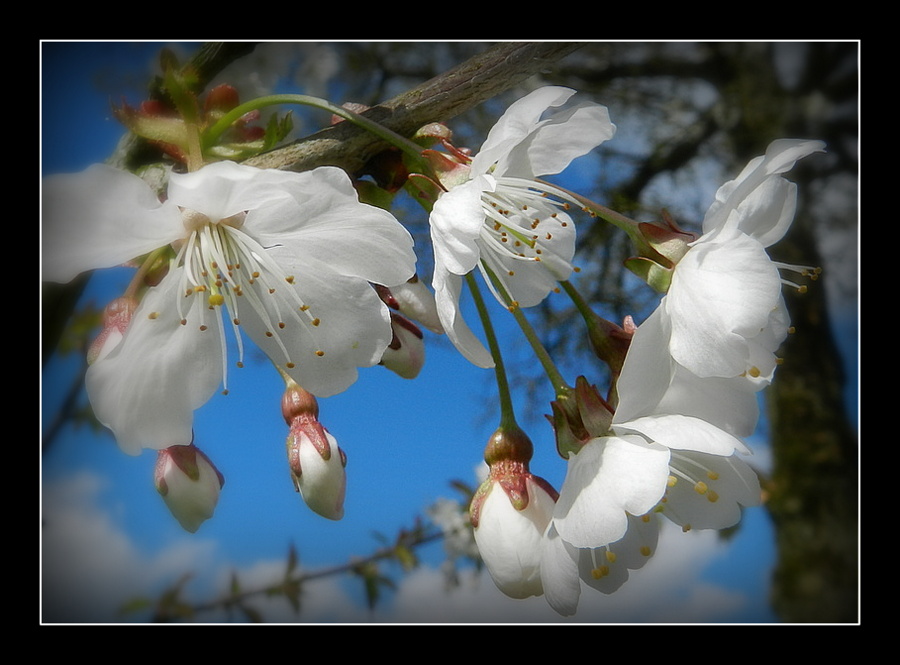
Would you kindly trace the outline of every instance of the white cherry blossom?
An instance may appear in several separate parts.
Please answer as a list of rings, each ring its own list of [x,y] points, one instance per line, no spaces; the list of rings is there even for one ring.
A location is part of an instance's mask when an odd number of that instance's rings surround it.
[[[315,395],[328,396],[346,389],[357,378],[357,368],[378,364],[392,336],[389,312],[369,283],[398,284],[413,276],[415,261],[410,234],[386,211],[360,203],[347,175],[337,168],[323,167],[304,173],[260,169],[221,161],[187,174],[172,173],[163,201],[137,176],[99,164],[79,174],[49,177],[43,186],[42,235],[44,279],[65,282],[84,271],[115,266],[160,249],[170,253],[168,272],[159,284],[146,290],[121,342],[89,368],[86,384],[96,417],[114,432],[121,448],[131,454],[191,442],[193,414],[227,379],[226,329],[233,330],[240,361],[243,354],[243,331],[286,373]]]
[[[783,237],[793,220],[796,208],[796,185],[782,177],[801,158],[824,150],[824,142],[783,139],[772,142],[764,155],[751,160],[737,178],[720,187],[703,221],[703,232],[675,267],[670,287],[660,306],[668,319],[671,332],[668,348],[676,362],[700,377],[726,377],[745,376],[764,384],[770,381],[775,365],[775,352],[787,334],[789,319],[781,294],[782,280],[779,269],[799,269],[773,263],[765,249]]]
[[[560,280],[566,280],[573,269],[572,262],[575,244],[575,226],[566,211],[571,197],[536,178],[561,173],[573,159],[586,154],[614,134],[615,129],[604,106],[585,102],[568,109],[560,109],[576,91],[567,88],[548,86],[536,90],[511,105],[493,128],[460,182],[444,183],[449,190],[437,199],[430,216],[431,235],[435,258],[433,283],[439,317],[444,331],[464,356],[478,366],[493,367],[493,359],[462,318],[459,306],[462,278],[477,267],[500,302],[507,305],[506,296],[517,306],[528,307],[539,304]],[[488,272],[501,283],[505,294],[496,291]]]

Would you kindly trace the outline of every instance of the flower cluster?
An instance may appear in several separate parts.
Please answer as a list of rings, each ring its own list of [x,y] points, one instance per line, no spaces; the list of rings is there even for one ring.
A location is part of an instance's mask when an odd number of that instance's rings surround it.
[[[704,235],[690,243],[674,268],[670,287],[655,311],[633,333],[615,388],[616,400],[614,408],[598,397],[594,403],[583,401],[578,409],[580,441],[569,458],[566,476],[541,546],[541,579],[548,603],[564,616],[575,612],[583,583],[609,594],[628,579],[628,571],[641,567],[654,552],[660,516],[667,518],[686,529],[721,529],[739,522],[742,507],[760,504],[759,479],[744,458],[751,453],[741,439],[752,433],[758,420],[756,393],[771,381],[776,363],[775,353],[789,330],[778,269],[805,270],[795,266],[779,266],[770,260],[764,249],[781,237],[794,217],[796,186],[781,176],[799,159],[824,148],[819,141],[776,141],[734,180],[722,185],[704,221]]]
[[[449,150],[424,149],[400,169],[401,149],[391,152],[391,176],[358,186],[341,168],[324,166],[303,173],[253,168],[202,150],[201,128],[177,119],[179,166],[170,169],[160,190],[130,172],[98,164],[79,174],[49,177],[43,186],[43,279],[66,282],[87,271],[127,264],[137,268],[133,282],[105,311],[102,330],[90,348],[86,387],[94,413],[128,455],[157,450],[156,487],[183,529],[194,532],[215,510],[225,478],[194,442],[194,412],[228,384],[228,368],[243,366],[245,340],[250,339],[274,365],[285,383],[282,404],[290,478],[310,510],[332,521],[344,516],[347,455],[319,420],[319,400],[350,388],[362,368],[382,365],[405,379],[417,378],[425,360],[425,330],[445,335],[467,361],[497,373],[502,421],[484,451],[489,473],[469,504],[470,535],[496,586],[513,599],[542,595],[559,614],[575,613],[583,585],[611,594],[654,555],[663,518],[686,529],[722,529],[738,522],[743,508],[760,503],[760,487],[743,441],[758,425],[757,393],[773,380],[779,347],[789,331],[781,271],[809,271],[772,262],[765,250],[784,235],[796,214],[796,186],[783,177],[799,160],[825,148],[820,141],[778,140],[717,192],[697,238],[667,219],[655,225],[606,216],[587,200],[547,181],[615,135],[606,107],[588,101],[570,105],[574,90],[548,85],[510,105],[475,154],[451,146],[447,130],[423,132]],[[657,308],[637,327],[629,316],[621,326],[603,321],[586,307],[568,281],[575,271],[576,213],[582,208],[628,230],[641,255],[628,264],[663,294]],[[475,277],[479,274],[495,298],[523,327],[557,393],[550,418],[567,472],[559,492],[530,469],[533,443],[515,421],[498,343]],[[610,387],[603,394],[582,375],[569,387],[552,364],[521,312],[564,288],[587,320],[591,346],[609,367]],[[406,184],[429,182],[429,229],[434,260],[433,293],[418,279],[412,236],[387,209],[362,202],[359,192],[388,181],[385,201]],[[483,321],[486,346],[462,318],[462,286],[469,286]],[[171,121],[131,111],[124,118],[160,139]],[[207,124],[240,110],[236,98],[214,96]],[[243,151],[256,142],[241,131],[252,116],[241,116],[236,129]]]

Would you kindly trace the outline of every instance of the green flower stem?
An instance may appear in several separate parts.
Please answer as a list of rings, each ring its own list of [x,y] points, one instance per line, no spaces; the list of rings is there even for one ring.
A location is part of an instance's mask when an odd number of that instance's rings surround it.
[[[518,429],[505,368],[496,335],[484,301],[474,276],[471,272],[466,275],[466,280],[471,293],[484,329],[490,351],[495,363],[495,374],[497,383],[501,409],[500,428]]]
[[[583,210],[625,231],[638,248],[642,251],[646,250],[656,254],[655,250],[650,247],[639,230],[639,223],[611,209],[601,205],[577,193],[566,189],[558,185],[537,180],[550,187],[558,190],[571,198],[583,207]]]
[[[203,134],[203,147],[208,148],[235,122],[246,113],[273,105],[294,104],[314,107],[328,111],[359,126],[398,148],[422,165],[426,173],[430,173],[430,169],[421,155],[422,148],[412,141],[363,116],[333,104],[321,98],[298,94],[280,94],[261,97],[241,104],[227,113]]]
[[[486,266],[484,267],[494,286],[507,304],[507,307],[512,314],[542,366],[558,397],[568,395],[571,389],[564,379],[544,346],[522,310],[512,299],[491,269]]]
[[[570,298],[578,311],[586,322],[590,326],[595,314],[581,295],[570,281],[566,280],[559,283]]]

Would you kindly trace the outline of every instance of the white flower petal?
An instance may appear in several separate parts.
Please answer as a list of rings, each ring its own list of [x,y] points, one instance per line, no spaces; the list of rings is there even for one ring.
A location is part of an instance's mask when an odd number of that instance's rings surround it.
[[[592,103],[585,103],[573,108],[557,112],[539,125],[532,133],[528,140],[523,142],[512,151],[505,162],[498,165],[498,173],[522,176],[539,177],[561,173],[575,159],[588,153],[603,142],[612,138],[617,128],[611,123],[607,107]]]
[[[676,361],[699,376],[735,377],[748,370],[749,350],[746,339],[757,335],[766,328],[770,315],[780,300],[781,278],[759,242],[748,236],[739,234],[729,241],[698,244],[690,249],[675,270],[665,305],[671,324],[670,352]]]
[[[326,260],[332,271],[387,286],[400,283],[413,276],[416,261],[411,235],[388,211],[361,203],[346,172],[335,167],[321,167],[312,171],[295,174],[282,190],[291,197],[277,199],[249,212],[242,228],[265,247],[281,246],[286,250],[279,259],[287,266],[302,263],[307,255]]]
[[[100,422],[112,430],[120,447],[128,454],[138,455],[142,448],[161,449],[174,445],[187,444],[192,440],[193,411],[205,403],[220,385],[223,377],[223,337],[219,329],[219,314],[212,312],[194,312],[204,316],[209,329],[202,331],[192,315],[192,325],[182,325],[174,304],[178,296],[178,273],[170,273],[157,287],[149,289],[133,318],[123,341],[101,360],[96,361],[88,370],[86,384],[94,412]]]
[[[547,109],[562,105],[575,93],[573,89],[555,86],[545,86],[535,90],[511,104],[493,127],[472,162],[472,168],[475,173],[485,173],[492,165],[500,160],[517,144],[528,137],[539,122],[541,117]]]
[[[735,451],[750,452],[738,438],[700,418],[677,414],[655,414],[622,423],[614,423],[614,430],[618,433],[640,433],[652,441],[671,449],[697,451],[717,455],[730,455]]]
[[[516,509],[498,482],[494,481],[482,505],[478,525],[474,532],[478,549],[494,582],[503,593],[514,598],[524,598],[542,593],[541,578],[541,552],[543,535],[551,519],[554,505],[553,498],[530,478],[526,483],[529,499],[527,507],[520,511]]]
[[[175,173],[171,175],[168,187],[168,200],[181,207],[203,213],[214,222],[247,211],[270,205],[279,200],[289,198],[288,189],[296,180],[298,174],[274,169],[258,169],[228,161],[210,163],[197,171],[183,174]]]
[[[642,568],[656,551],[659,532],[659,517],[653,512],[640,516],[628,515],[628,527],[622,539],[602,548],[586,549],[579,550],[578,564],[579,576],[589,587],[606,594],[610,594],[618,590],[630,577],[629,571]]]
[[[668,476],[669,450],[661,446],[648,444],[638,436],[611,436],[591,440],[575,455],[569,458],[567,472],[556,506],[554,522],[561,537],[575,547],[592,548],[609,544],[622,538],[627,528],[627,514],[642,515],[651,509],[662,498]]]
[[[99,163],[77,174],[47,176],[42,186],[42,279],[65,283],[83,271],[118,266],[180,238],[184,232],[180,213],[174,205],[163,203],[143,180],[132,174]]]
[[[490,353],[474,334],[464,320],[460,308],[460,300],[462,284],[462,277],[451,272],[444,270],[441,265],[436,262],[434,267],[433,286],[435,293],[435,301],[438,315],[444,332],[457,349],[471,362],[480,368],[494,368],[494,360]]]
[[[495,180],[481,177],[464,183],[443,194],[435,203],[429,219],[430,223],[432,243],[436,262],[440,262],[445,269],[454,274],[465,275],[476,266],[479,256],[477,243],[484,221],[484,214],[482,210],[481,198],[483,191],[493,191]]]
[[[249,293],[237,300],[243,308],[239,315],[240,325],[273,362],[283,368],[300,385],[318,397],[327,397],[342,391],[354,383],[358,375],[358,367],[369,367],[378,363],[393,336],[388,309],[368,283],[355,277],[348,277],[331,271],[328,266],[310,258],[294,276],[293,285],[283,282],[271,293],[262,284],[256,300],[266,309],[264,317],[247,303]],[[283,250],[279,248],[271,252],[277,261]],[[299,312],[299,303],[307,309]]]
[[[736,456],[723,457],[692,452],[673,453],[671,464],[674,482],[667,490],[662,514],[677,524],[694,529],[722,529],[736,524],[741,518],[741,506],[755,506],[761,504],[761,491],[757,475],[743,460]]]
[[[724,184],[717,192],[714,202],[708,210],[703,223],[704,234],[710,234],[725,226],[732,213],[765,182],[770,179],[780,179],[780,175],[791,169],[798,160],[815,152],[824,151],[825,144],[820,141],[813,141],[789,139],[781,139],[772,142],[768,147],[765,155],[753,159],[735,179]],[[773,224],[765,221],[758,229],[750,224],[742,224],[742,230],[762,241],[765,236],[764,246],[768,246],[780,238],[789,223]],[[781,235],[774,232],[772,228],[779,228]],[[775,212],[776,218],[782,213]],[[756,220],[763,219],[757,215]]]
[[[301,440],[298,444],[298,459],[302,472],[296,481],[298,490],[306,504],[316,513],[331,520],[340,520],[344,514],[344,501],[346,489],[346,474],[339,448],[336,439],[325,430],[330,452],[329,460],[325,460],[304,432],[299,434]]]
[[[544,596],[549,605],[562,616],[571,616],[576,612],[581,590],[577,561],[580,551],[564,541],[559,535],[552,521],[544,537],[541,548],[541,579]]]

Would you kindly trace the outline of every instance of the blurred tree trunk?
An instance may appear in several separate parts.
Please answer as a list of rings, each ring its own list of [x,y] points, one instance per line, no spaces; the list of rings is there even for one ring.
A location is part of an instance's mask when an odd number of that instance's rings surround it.
[[[778,560],[773,578],[772,605],[780,617],[787,622],[858,622],[858,440],[848,417],[843,391],[846,380],[829,322],[823,285],[815,284],[804,295],[785,288],[785,296],[795,331],[781,350],[784,361],[767,393],[774,472],[765,486],[768,495],[767,506],[775,526]],[[791,233],[771,252],[788,263],[802,263],[817,259],[813,229],[806,216],[798,219]]]

